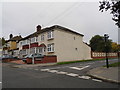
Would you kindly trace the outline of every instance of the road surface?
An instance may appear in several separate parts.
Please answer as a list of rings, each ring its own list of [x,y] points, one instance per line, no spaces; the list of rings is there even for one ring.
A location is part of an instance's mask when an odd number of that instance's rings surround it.
[[[113,83],[105,82],[104,81],[89,77],[86,73],[91,69],[97,67],[99,67],[105,65],[105,61],[101,60],[103,61],[96,61],[84,62],[69,64],[60,65],[50,66],[42,66],[36,67],[18,68],[14,68],[12,64],[3,64],[2,73],[3,73],[2,82],[2,88],[118,88],[118,84]],[[111,63],[119,61],[116,59],[112,59],[114,60],[110,60],[110,64]]]

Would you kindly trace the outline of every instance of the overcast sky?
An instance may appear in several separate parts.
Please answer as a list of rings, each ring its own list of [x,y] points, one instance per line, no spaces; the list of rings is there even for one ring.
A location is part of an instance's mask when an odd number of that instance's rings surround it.
[[[7,40],[9,35],[11,32],[14,36],[19,34],[23,36],[23,37],[35,32],[36,27],[38,24],[43,26],[42,27],[42,28],[54,25],[60,25],[71,29],[84,35],[84,37],[83,41],[89,43],[89,41],[92,37],[93,36],[98,34],[100,35],[104,35],[106,32],[114,42],[118,42],[118,29],[113,20],[112,19],[112,15],[109,14],[109,12],[102,12],[104,13],[99,12],[99,2],[6,2],[2,3],[2,22],[2,26],[0,24],[0,28],[2,27],[2,36],[4,36]]]

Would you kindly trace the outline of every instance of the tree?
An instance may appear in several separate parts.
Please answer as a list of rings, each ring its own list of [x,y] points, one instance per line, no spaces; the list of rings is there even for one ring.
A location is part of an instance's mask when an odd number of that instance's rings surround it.
[[[6,38],[2,37],[2,47],[5,43],[5,39]]]
[[[91,38],[90,43],[90,44],[92,51],[103,52],[105,52],[105,42],[104,37],[99,35],[95,35],[95,36]],[[112,41],[113,40],[108,39],[107,44],[107,49],[108,51],[106,52],[110,52],[112,49],[111,45]]]
[[[117,52],[120,51],[120,45],[114,42],[112,42],[112,50],[113,52]]]
[[[106,0],[102,1],[102,3],[100,0],[99,4],[100,2],[99,11],[103,12],[105,9],[105,11],[110,10],[110,14],[114,15],[113,16],[112,20],[113,19],[116,23],[115,23],[120,29],[120,0],[118,1],[119,0],[114,0],[106,1],[108,0],[104,1]]]

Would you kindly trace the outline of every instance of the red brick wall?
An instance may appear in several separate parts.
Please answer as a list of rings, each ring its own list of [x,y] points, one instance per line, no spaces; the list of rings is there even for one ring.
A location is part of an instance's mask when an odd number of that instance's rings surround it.
[[[36,60],[36,57],[34,62],[35,64],[40,63],[50,63],[57,62],[57,56],[43,56],[45,57],[40,60]],[[27,63],[32,63],[32,58],[28,58],[30,59],[27,59]],[[37,57],[37,59],[38,59],[38,58]]]
[[[20,59],[5,59],[3,60],[2,61],[2,62],[7,63],[7,62],[19,60]]]

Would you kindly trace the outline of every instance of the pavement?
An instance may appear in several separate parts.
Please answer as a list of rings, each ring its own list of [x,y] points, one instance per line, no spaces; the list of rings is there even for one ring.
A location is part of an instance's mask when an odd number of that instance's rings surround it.
[[[98,67],[93,69],[92,69],[86,73],[88,74],[88,75],[93,77],[99,79],[110,82],[115,83],[120,83],[119,76],[118,77],[119,73],[118,73],[120,69],[117,67],[108,67],[110,68],[102,67]]]

